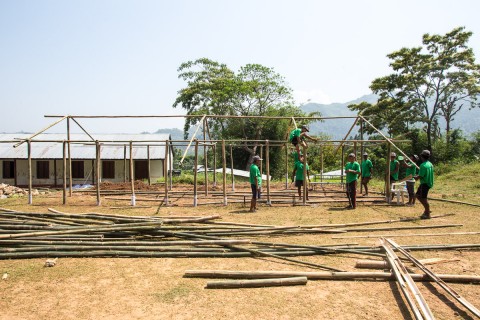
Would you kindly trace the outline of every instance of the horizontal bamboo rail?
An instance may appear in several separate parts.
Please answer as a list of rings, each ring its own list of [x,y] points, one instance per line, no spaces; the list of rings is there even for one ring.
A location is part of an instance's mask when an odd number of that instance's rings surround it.
[[[208,282],[205,289],[222,289],[245,288],[253,288],[264,287],[283,286],[306,285],[308,281],[306,277],[291,277],[287,278],[262,279],[258,280],[236,280],[224,281]]]

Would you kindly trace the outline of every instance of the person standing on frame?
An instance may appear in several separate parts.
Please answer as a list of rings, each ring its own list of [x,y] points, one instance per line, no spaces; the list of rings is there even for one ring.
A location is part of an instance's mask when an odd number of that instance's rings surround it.
[[[257,209],[257,201],[261,196],[261,188],[262,178],[259,167],[260,164],[262,159],[257,155],[256,154],[253,158],[253,162],[251,166],[250,167],[250,180],[252,195],[251,203],[249,212],[255,212]]]
[[[420,201],[424,208],[424,213],[419,217],[422,219],[431,219],[430,213],[431,214],[430,206],[428,202],[428,194],[429,190],[433,187],[434,181],[434,171],[433,164],[429,160],[431,154],[429,150],[423,150],[420,156],[422,162],[420,166],[419,172],[417,176],[415,176],[415,180],[420,180],[420,185],[417,190],[416,195],[417,199]]]
[[[356,162],[356,157],[354,153],[350,153],[348,156],[348,162],[345,167],[346,177],[346,191],[349,202],[349,206],[345,207],[348,209],[356,209],[356,191],[358,175],[361,174],[359,162]]]
[[[306,143],[306,138],[307,138],[313,141],[317,141],[317,139],[313,138],[306,133],[310,131],[307,125],[302,125],[301,128],[293,129],[290,133],[289,138],[290,142],[294,145],[296,149],[297,155],[301,155],[300,145],[305,148],[309,148],[308,147]]]
[[[301,190],[304,184],[304,169],[305,167],[307,178],[308,180],[309,178],[309,168],[308,164],[305,164],[305,160],[303,155],[300,155],[299,159],[300,160],[295,163],[294,169],[292,175],[292,182],[293,182],[295,178],[295,185],[298,189],[298,195],[300,199],[302,199],[301,192]],[[309,200],[308,193],[308,186],[305,188],[306,192],[306,200]]]
[[[417,155],[413,154],[409,158],[413,161],[407,161],[406,158],[401,166],[406,167],[406,171],[405,173],[406,177],[410,177],[410,179],[406,180],[406,185],[409,199],[407,205],[408,206],[414,206],[416,197],[415,196],[415,191],[414,189],[415,185],[415,181],[414,177],[417,175],[417,171],[416,162],[418,162],[419,157]]]
[[[361,174],[362,178],[361,182],[365,189],[365,193],[364,196],[368,196],[368,184],[372,177],[373,173],[373,165],[370,159],[368,159],[368,153],[364,151],[363,156],[363,160],[361,164]]]

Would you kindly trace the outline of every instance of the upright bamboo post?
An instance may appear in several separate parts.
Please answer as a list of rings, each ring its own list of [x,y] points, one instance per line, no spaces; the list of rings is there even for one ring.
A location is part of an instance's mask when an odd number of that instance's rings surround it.
[[[260,158],[264,159],[263,158],[263,145],[260,145]],[[260,174],[263,174],[263,163],[261,163],[259,170],[260,168]]]
[[[355,155],[356,159],[358,159],[357,150],[357,143],[355,140],[354,144],[354,148],[353,152]]]
[[[95,176],[96,180],[96,192],[97,202],[97,206],[100,206],[101,204],[100,191],[100,170],[101,148],[98,140],[95,141],[96,149],[96,172]]]
[[[224,204],[226,207],[227,203],[226,184],[226,153],[225,144],[225,140],[222,140],[222,156],[223,180],[223,192]]]
[[[344,145],[342,145],[341,150],[341,180],[342,190],[345,190],[344,179],[344,174],[345,162],[344,149]]]
[[[198,140],[195,140],[195,146],[194,167],[193,171],[194,175],[194,187],[193,202],[193,206],[196,207],[197,205],[197,176],[198,158]]]
[[[72,167],[71,148],[71,144],[70,139],[71,141],[70,134],[70,116],[68,116],[67,119],[67,130],[68,150],[68,162],[69,182],[69,196],[72,197],[73,195],[73,190],[72,171]]]
[[[302,201],[303,205],[306,205],[306,197],[308,189],[307,188],[307,159],[307,150],[305,146],[303,146],[303,150],[304,164],[303,169],[304,167],[303,174],[303,194]]]
[[[288,148],[287,144],[284,144],[285,150],[285,189],[288,189]]]
[[[67,179],[66,175],[67,171],[67,156],[66,158],[67,150],[67,145],[66,141],[63,141],[63,204],[65,205],[67,202]]]
[[[147,145],[147,160],[148,178],[148,185],[151,185],[151,167],[150,150],[150,145]],[[166,159],[165,157],[165,161],[166,163]],[[166,148],[167,150],[167,147]]]
[[[133,143],[134,142],[130,141],[129,146],[129,150],[130,154],[129,159],[129,170],[131,186],[131,206],[135,206],[136,204],[136,199],[134,185],[134,171],[133,152]]]
[[[55,159],[53,160],[54,168],[54,188],[57,188],[57,178],[58,180],[57,173],[57,160]]]
[[[208,196],[208,160],[207,155],[206,136],[207,120],[205,117],[203,124],[203,136],[204,144],[203,142],[204,158],[204,166],[205,172],[204,177],[205,175],[205,180],[204,187],[205,185],[205,190],[204,192],[205,196]]]
[[[213,187],[216,187],[217,183],[216,178],[216,147],[215,143],[212,147],[213,155]],[[223,140],[222,141],[223,143]]]
[[[361,141],[360,146],[360,156],[361,162],[360,160],[361,169],[364,160],[363,159],[363,155],[365,151],[364,148],[364,141],[363,143],[364,137],[364,123],[363,118],[360,122],[360,137]],[[363,185],[364,184],[360,183],[360,194],[364,193],[363,192]],[[361,174],[360,179],[362,179],[362,175]],[[362,173],[363,175],[363,172]]]
[[[271,205],[270,192],[270,178],[269,180],[270,174],[269,155],[269,140],[266,140],[266,150],[265,152],[266,156],[265,160],[266,164],[266,173],[267,179],[266,177],[267,189],[267,200],[266,204],[269,205]]]
[[[28,173],[29,179],[28,186],[29,190],[28,197],[28,204],[32,205],[31,204],[33,203],[32,184],[32,162],[31,141],[30,138],[27,142],[28,163]]]
[[[125,143],[124,148],[124,183],[128,182],[127,181],[127,159],[126,161],[127,157],[127,147]]]
[[[167,156],[169,165],[170,172],[169,177],[170,181],[169,190],[172,191],[173,181],[173,160],[174,148],[172,144],[171,145],[169,140],[166,141],[169,143],[169,152]],[[171,155],[173,156],[170,156]]]
[[[165,185],[164,183],[165,191],[164,204],[167,205],[168,205],[168,159],[167,161],[170,150],[169,152],[169,147],[168,140],[166,140],[165,143],[165,150],[164,169],[164,173]]]
[[[320,150],[321,166],[321,172],[320,181],[323,182],[324,165],[324,157],[323,146],[320,146]]]
[[[387,203],[391,203],[391,191],[390,178],[391,174],[390,167],[390,159],[391,149],[391,145],[389,142],[385,142],[387,143],[387,150],[386,163],[387,167],[385,180],[386,198]]]
[[[233,164],[234,166],[233,159],[233,147],[234,146],[230,145],[230,152],[231,168],[231,172],[230,170],[231,174],[232,186],[232,191],[235,191],[235,182],[233,170]]]

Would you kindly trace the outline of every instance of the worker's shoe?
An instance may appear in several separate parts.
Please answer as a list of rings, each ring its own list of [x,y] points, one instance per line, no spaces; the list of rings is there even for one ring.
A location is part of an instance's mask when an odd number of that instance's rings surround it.
[[[423,213],[420,217],[420,219],[431,219],[431,217],[429,213]]]

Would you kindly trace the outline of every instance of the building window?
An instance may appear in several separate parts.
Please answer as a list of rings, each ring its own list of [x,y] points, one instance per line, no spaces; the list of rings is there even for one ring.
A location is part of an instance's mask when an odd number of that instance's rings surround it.
[[[3,178],[6,179],[14,179],[15,175],[15,170],[14,161],[3,161]]]
[[[115,177],[115,161],[109,161],[106,160],[102,161],[102,178],[107,179],[114,179]]]
[[[49,177],[49,161],[37,161],[36,163],[37,175],[37,179],[48,179]]]
[[[75,179],[83,179],[84,177],[84,161],[72,161],[72,178]]]

